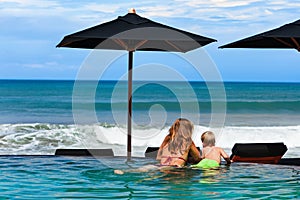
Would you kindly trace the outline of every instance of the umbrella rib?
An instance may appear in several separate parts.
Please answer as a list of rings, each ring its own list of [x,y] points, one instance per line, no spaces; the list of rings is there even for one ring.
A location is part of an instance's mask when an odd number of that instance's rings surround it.
[[[135,49],[137,49],[142,46],[147,42],[149,41],[147,40],[142,40],[144,41],[140,41],[135,47]]]
[[[63,44],[60,46],[64,47],[74,42],[67,42]]]
[[[183,50],[178,47],[174,44],[167,40],[164,41],[167,43],[178,51],[181,52],[183,52]]]
[[[128,50],[128,47],[122,40],[118,39],[113,39],[113,41],[125,49]]]
[[[283,40],[276,37],[274,37],[274,39],[289,47],[294,48],[292,45],[287,42],[283,41]]]
[[[147,40],[140,41],[136,46],[135,44],[135,47],[133,49],[129,48],[127,44],[126,46],[126,43],[120,39],[114,39],[113,41],[124,48],[125,49],[129,51],[134,51],[143,45],[147,42],[149,41]]]
[[[291,39],[295,44],[297,48],[296,48],[300,53],[300,46],[296,39],[293,37],[291,37]]]

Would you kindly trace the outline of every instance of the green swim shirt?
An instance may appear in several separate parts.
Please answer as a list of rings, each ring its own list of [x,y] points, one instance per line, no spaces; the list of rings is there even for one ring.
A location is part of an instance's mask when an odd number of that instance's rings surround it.
[[[220,166],[218,162],[214,160],[208,159],[204,158],[206,159],[202,159],[198,164],[192,165],[191,166],[191,167],[202,168],[213,168],[218,167]]]

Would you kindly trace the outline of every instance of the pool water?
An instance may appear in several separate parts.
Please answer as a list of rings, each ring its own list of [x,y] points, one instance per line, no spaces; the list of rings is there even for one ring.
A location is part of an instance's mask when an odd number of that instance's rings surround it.
[[[242,163],[234,163],[230,166],[222,165],[219,169],[211,170],[192,169],[190,168],[174,169],[165,171],[153,170],[146,172],[129,172],[122,175],[114,174],[114,169],[120,169],[124,170],[135,169],[148,164],[155,164],[155,160],[148,158],[134,158],[128,162],[125,157],[104,158],[82,157],[46,156],[0,156],[1,189],[0,199],[74,199],[78,198],[89,199],[146,199],[150,198],[161,199],[264,199],[300,199],[300,166],[294,166],[275,165]]]

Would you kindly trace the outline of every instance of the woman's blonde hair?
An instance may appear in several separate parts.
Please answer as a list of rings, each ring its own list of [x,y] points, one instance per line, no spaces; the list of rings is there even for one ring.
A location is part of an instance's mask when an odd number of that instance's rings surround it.
[[[203,144],[203,147],[208,146],[215,146],[215,137],[214,133],[210,131],[208,131],[204,132],[201,136],[201,140]]]
[[[169,145],[169,151],[173,153],[179,152],[182,154],[186,153],[185,152],[192,143],[192,135],[194,127],[192,122],[188,120],[183,118],[180,118],[176,120],[170,128],[169,131],[170,140]]]

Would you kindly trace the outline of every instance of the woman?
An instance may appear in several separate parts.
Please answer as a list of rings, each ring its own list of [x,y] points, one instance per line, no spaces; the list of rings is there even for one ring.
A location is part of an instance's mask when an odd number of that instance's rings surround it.
[[[200,160],[200,153],[192,140],[193,126],[192,122],[188,120],[183,118],[178,118],[169,129],[169,134],[165,138],[160,147],[158,151],[157,158],[160,162],[161,166],[171,166],[182,167],[186,165],[190,155],[192,158],[193,162],[198,163]]]
[[[193,142],[191,137],[193,132],[193,125],[188,119],[178,118],[174,123],[169,130],[169,134],[165,138],[158,151],[157,160],[160,160],[160,165],[148,165],[141,167],[137,169],[123,170],[114,170],[114,173],[122,175],[126,172],[147,172],[151,170],[164,170],[167,166],[183,167],[187,162],[189,155],[191,156],[193,161],[197,164],[200,160],[200,153]]]

